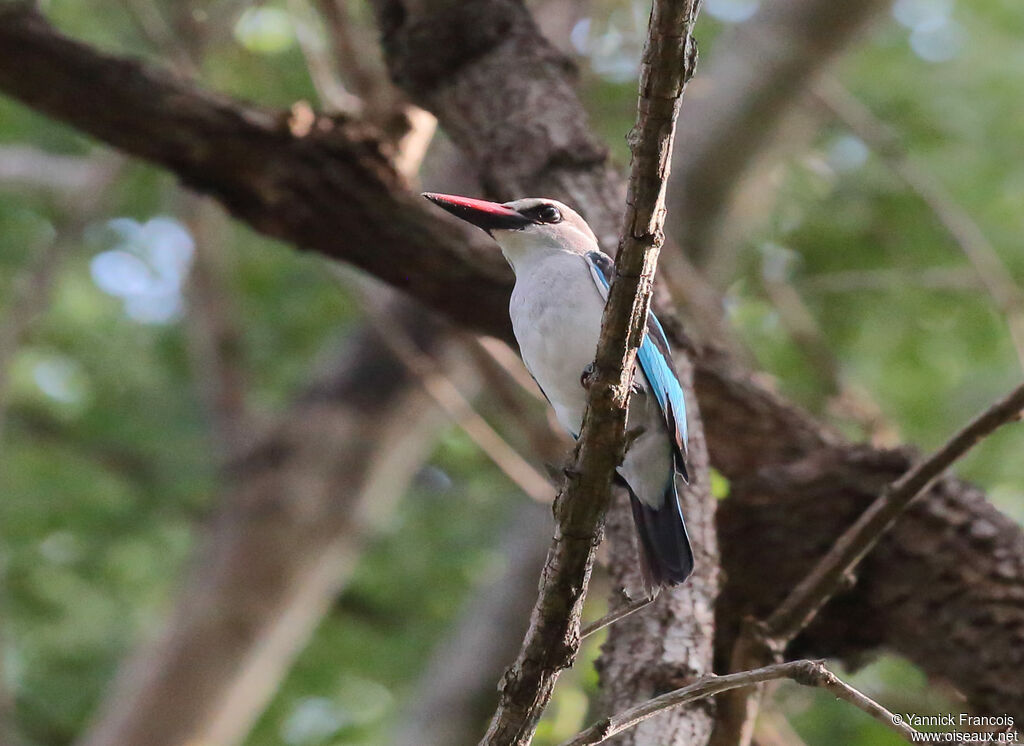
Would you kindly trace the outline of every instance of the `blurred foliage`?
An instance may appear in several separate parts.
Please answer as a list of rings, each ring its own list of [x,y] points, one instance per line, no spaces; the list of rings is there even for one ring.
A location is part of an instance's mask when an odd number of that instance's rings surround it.
[[[201,394],[204,368],[192,346],[187,274],[195,221],[172,178],[144,164],[122,163],[98,205],[82,216],[79,194],[0,181],[0,324],[17,324],[16,289],[34,269],[35,254],[55,243],[50,295],[7,363],[0,469],[0,565],[3,593],[0,623],[5,686],[15,699],[18,728],[29,746],[67,745],[81,730],[132,642],[154,634],[173,600],[173,591],[221,487],[210,419]],[[822,116],[817,138],[775,167],[764,187],[770,211],[744,235],[736,271],[726,282],[729,318],[785,392],[829,418],[827,388],[762,288],[765,271],[794,285],[818,322],[845,382],[866,393],[905,440],[930,449],[1021,376],[1004,321],[935,217],[878,156],[840,124]],[[457,430],[445,435],[410,493],[301,657],[247,743],[254,745],[382,744],[429,654],[474,588],[494,578],[501,560],[494,550],[516,492]],[[838,72],[847,87],[898,132],[915,159],[975,217],[1017,280],[1024,281],[1024,173],[1021,169],[1024,11],[1016,1],[899,0],[865,43],[844,59]],[[229,268],[220,288],[243,336],[236,364],[245,372],[247,405],[257,419],[279,413],[361,316],[358,300],[338,285],[318,261],[226,221],[216,250]],[[163,60],[152,39],[152,16],[180,20],[182,6],[193,10],[180,24],[208,35],[200,72],[206,86],[281,108],[315,96],[286,3],[195,2],[188,6],[167,0],[48,0],[44,9],[65,31],[104,48]],[[645,3],[594,0],[566,41],[579,57],[582,91],[597,128],[621,163],[634,110],[634,73],[646,19]],[[872,721],[821,693],[781,686],[773,703],[807,744],[883,744],[892,737]],[[1024,521],[1024,431],[1018,428],[988,440],[959,470],[984,486],[1002,509]],[[0,148],[22,146],[90,160],[106,151],[74,132],[0,98]],[[907,663],[886,658],[856,674],[854,681],[899,711],[943,711],[952,707]],[[594,641],[573,673],[564,677],[536,743],[556,743],[585,723],[597,680],[589,663],[599,651]],[[719,31],[756,11],[758,0],[707,0],[699,29],[703,54],[714,55]],[[932,269],[967,280],[938,288],[919,281]],[[864,435],[856,421],[833,418],[848,434]],[[728,500],[728,483],[716,479],[716,496]],[[841,287],[854,271],[871,280]]]

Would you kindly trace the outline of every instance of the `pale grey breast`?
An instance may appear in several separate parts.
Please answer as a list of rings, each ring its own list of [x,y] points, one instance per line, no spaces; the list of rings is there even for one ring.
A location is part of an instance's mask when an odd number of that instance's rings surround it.
[[[559,251],[545,255],[519,269],[510,304],[510,316],[524,362],[552,404],[561,424],[572,433],[579,433],[585,404],[585,392],[580,383],[580,377],[585,367],[594,361],[604,302],[595,286],[583,257],[574,253]]]

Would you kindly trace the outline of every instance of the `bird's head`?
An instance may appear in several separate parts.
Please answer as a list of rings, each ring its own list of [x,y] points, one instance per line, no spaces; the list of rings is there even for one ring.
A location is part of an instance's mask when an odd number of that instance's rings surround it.
[[[546,198],[525,198],[501,204],[488,201],[452,195],[424,193],[425,197],[454,215],[488,232],[500,246],[504,255],[515,268],[518,263],[555,251],[568,251],[581,254],[598,249],[598,242],[592,230],[576,212],[561,202]]]

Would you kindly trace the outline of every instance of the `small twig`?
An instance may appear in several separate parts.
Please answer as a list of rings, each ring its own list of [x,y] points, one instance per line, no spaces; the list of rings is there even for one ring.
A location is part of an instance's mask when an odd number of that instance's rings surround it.
[[[499,367],[505,372],[508,378],[516,383],[519,387],[533,398],[540,401],[546,401],[538,386],[532,378],[519,357],[505,342],[493,337],[478,336],[474,338],[477,346]]]
[[[884,489],[880,495],[842,535],[828,552],[767,619],[761,622],[751,621],[744,625],[732,651],[731,668],[735,670],[749,669],[781,655],[785,648],[814,618],[817,613],[838,591],[847,586],[859,562],[878,542],[905,509],[953,464],[979,442],[1003,425],[1020,418],[1024,407],[1024,383],[973,420],[930,457],[918,463]],[[758,691],[733,694],[721,701],[722,714],[713,744],[749,744],[758,705]]]
[[[316,5],[330,41],[332,54],[327,54],[313,34],[312,23],[312,8],[307,0],[288,0],[291,13],[302,21],[296,32],[310,75],[322,103],[338,111],[359,116],[365,121],[379,128],[387,141],[394,146],[393,161],[395,169],[411,183],[415,182],[423,159],[436,131],[437,121],[432,114],[412,104],[390,83],[384,70],[367,62],[370,50],[360,49],[350,16],[343,0],[317,0]],[[352,92],[344,85],[342,78],[350,79]]]
[[[407,338],[401,338],[395,334],[397,325],[388,324],[380,325],[377,320],[371,318],[371,324],[383,327],[380,331],[386,345],[411,372],[418,377],[423,388],[434,401],[505,475],[533,500],[544,503],[551,503],[553,490],[551,483],[527,461],[477,412],[449,378],[441,372],[435,361],[417,350]]]
[[[195,247],[192,265],[187,284],[187,304],[184,328],[187,352],[191,363],[193,383],[203,402],[221,464],[227,464],[244,452],[254,434],[253,415],[247,406],[248,376],[243,353],[243,334],[234,295],[230,290],[231,261],[225,247],[226,218],[211,200],[187,193],[181,194],[177,212],[185,221],[193,235]]]
[[[150,0],[123,0],[122,4],[136,27],[145,39],[156,49],[167,55],[173,67],[183,74],[198,78],[200,71],[198,66],[189,51],[181,42],[168,23],[157,6]]]
[[[529,444],[534,462],[550,464],[563,462],[572,438],[557,421],[539,389],[527,372],[521,361],[509,347],[495,339],[487,338],[496,346],[501,347],[522,370],[522,378],[514,377],[505,366],[491,354],[480,336],[461,332],[458,339],[464,344],[492,397],[506,412]],[[544,402],[542,413],[536,412],[538,402]],[[561,481],[560,469],[555,469],[559,474],[557,481]]]
[[[828,402],[830,412],[855,421],[873,443],[895,440],[895,430],[887,422],[880,407],[867,392],[852,386],[844,374],[839,360],[832,349],[827,336],[818,324],[797,288],[789,281],[776,275],[766,267],[762,272],[762,287],[794,344],[818,375]]]
[[[748,687],[779,679],[789,679],[801,685],[826,689],[837,697],[853,705],[889,728],[909,742],[913,742],[917,732],[881,705],[839,679],[819,661],[799,660],[721,676],[707,675],[693,684],[667,693],[600,721],[560,746],[592,746],[603,743],[618,734],[662,711],[743,687]]]
[[[657,596],[645,597],[634,600],[615,610],[610,612],[582,628],[580,635],[581,640],[615,623],[648,606],[656,600]]]

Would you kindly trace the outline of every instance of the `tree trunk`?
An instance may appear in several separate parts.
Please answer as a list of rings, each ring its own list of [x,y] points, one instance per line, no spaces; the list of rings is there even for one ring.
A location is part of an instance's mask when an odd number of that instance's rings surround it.
[[[179,746],[184,743],[215,743],[225,746],[241,743],[335,597],[347,581],[363,547],[402,495],[410,478],[429,453],[441,425],[447,422],[406,370],[368,330],[356,336],[335,372],[310,389],[275,428],[227,471],[232,483],[209,529],[209,535],[167,625],[157,640],[143,647],[126,662],[103,709],[81,742],[82,746]],[[422,343],[436,349],[444,343],[441,328],[418,308],[392,304],[390,311]]]

